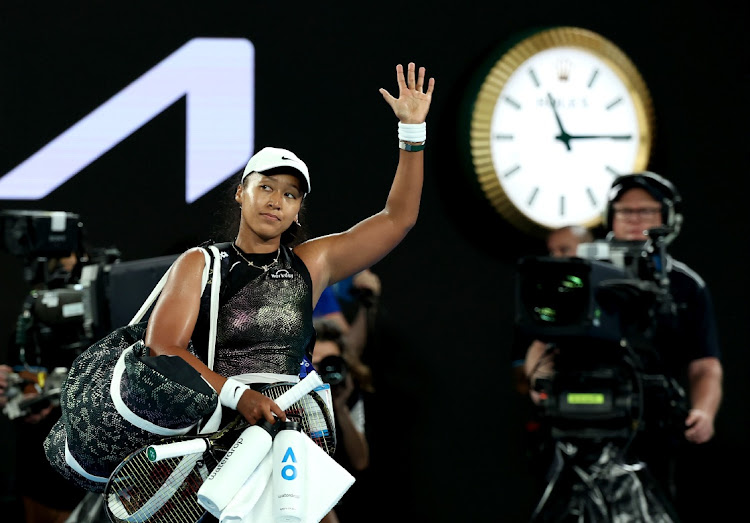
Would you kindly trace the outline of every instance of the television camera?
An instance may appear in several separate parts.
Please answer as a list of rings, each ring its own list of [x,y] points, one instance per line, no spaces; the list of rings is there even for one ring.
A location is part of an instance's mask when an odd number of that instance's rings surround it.
[[[8,210],[0,212],[1,248],[24,261],[24,279],[32,288],[23,303],[21,312],[17,318],[14,339],[18,362],[10,379],[9,400],[3,412],[12,419],[40,410],[58,399],[62,382],[72,361],[94,341],[111,330],[106,292],[109,268],[121,258],[116,248],[97,248],[87,251],[83,245],[83,226],[77,214],[66,212]],[[22,394],[32,390],[38,393],[33,398]]]
[[[671,232],[666,226],[648,230],[649,238],[647,242],[626,242],[606,241],[579,245],[576,258],[526,257],[519,260],[516,290],[516,325],[529,337],[547,343],[544,357],[554,360],[554,373],[535,380],[535,388],[539,394],[540,417],[546,424],[552,437],[558,440],[595,441],[628,440],[647,428],[674,429],[681,426],[688,409],[684,392],[675,379],[666,375],[659,356],[659,344],[669,337],[665,334],[676,322],[676,306],[669,289],[669,280],[666,268],[666,239]]]

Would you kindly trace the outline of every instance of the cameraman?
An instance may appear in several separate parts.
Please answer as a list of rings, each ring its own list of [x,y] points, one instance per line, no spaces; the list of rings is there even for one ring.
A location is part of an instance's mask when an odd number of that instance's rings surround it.
[[[678,427],[683,437],[673,443],[646,429],[644,437],[635,440],[633,454],[646,463],[655,478],[667,492],[680,516],[686,521],[702,521],[711,516],[713,507],[701,501],[711,486],[700,466],[713,461],[706,453],[706,449],[700,449],[694,444],[706,444],[714,435],[714,422],[721,402],[723,373],[718,335],[710,292],[702,279],[686,265],[666,255],[664,260],[654,256],[655,269],[664,269],[668,279],[668,290],[676,307],[676,321],[670,322],[655,337],[654,344],[666,376],[675,378],[687,391],[688,411],[679,416]],[[649,238],[645,231],[665,225],[668,233],[665,239],[668,244],[676,237],[682,224],[681,198],[674,185],[659,175],[649,172],[620,176],[612,184],[607,211],[607,224],[611,224],[610,241],[644,242]],[[675,414],[667,409],[656,414],[668,419]],[[701,509],[709,512],[704,515],[700,514]]]
[[[657,248],[661,234],[662,245],[668,245],[678,234],[682,224],[681,197],[671,182],[651,171],[620,176],[614,180],[608,198],[604,225],[610,230],[606,238],[611,249],[616,247],[639,253],[651,250],[648,257],[650,266],[643,267],[645,257],[636,255],[627,265],[637,279],[657,281],[663,292],[661,306],[652,316],[653,328],[650,335],[636,341],[635,345],[641,344],[643,364],[647,374],[662,375],[670,382],[669,391],[678,391],[678,386],[687,391],[687,409],[682,411],[673,404],[646,399],[644,407],[650,419],[633,439],[626,458],[629,463],[642,462],[685,521],[703,521],[697,509],[711,510],[701,501],[711,485],[695,470],[705,456],[694,444],[706,444],[714,436],[714,422],[722,397],[722,370],[718,337],[711,296],[705,283],[694,271]],[[553,344],[549,350],[526,353],[525,368],[533,389],[535,379],[555,372],[555,352]],[[637,338],[639,330],[631,325],[624,325]]]
[[[703,444],[714,436],[714,422],[722,397],[722,369],[718,336],[711,297],[704,281],[685,264],[668,257],[658,262],[665,264],[669,280],[669,290],[677,309],[677,326],[668,330],[669,339],[663,335],[657,341],[660,355],[669,372],[679,379],[685,380],[689,393],[690,409],[684,421],[684,436],[690,443]],[[666,226],[673,231],[666,239],[671,240],[678,234],[683,219],[680,211],[681,199],[675,188],[669,181],[651,171],[618,177],[613,183],[609,198],[607,224],[612,224],[608,239],[632,242],[645,242],[647,238],[646,231],[655,227]]]

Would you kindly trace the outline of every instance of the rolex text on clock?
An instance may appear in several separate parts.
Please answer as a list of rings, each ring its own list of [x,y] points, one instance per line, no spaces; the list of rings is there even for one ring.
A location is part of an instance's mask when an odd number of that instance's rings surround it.
[[[475,92],[470,117],[470,145],[471,163],[483,192],[500,214],[522,230],[540,235],[560,226],[572,224],[595,226],[600,222],[610,184],[616,176],[647,168],[653,136],[653,112],[650,95],[642,78],[633,64],[621,50],[602,36],[582,28],[558,27],[537,32],[512,46],[484,73],[479,89]]]

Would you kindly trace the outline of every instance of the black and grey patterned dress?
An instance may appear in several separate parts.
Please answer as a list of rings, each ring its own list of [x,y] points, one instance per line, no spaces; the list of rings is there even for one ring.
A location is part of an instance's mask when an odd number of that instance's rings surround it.
[[[302,357],[311,353],[314,336],[312,320],[312,280],[306,267],[290,248],[281,246],[278,261],[270,266],[267,271],[248,265],[229,242],[215,245],[221,253],[222,275],[215,358],[213,370],[226,377],[249,373],[269,373],[299,375]],[[192,339],[194,352],[205,362],[209,324],[210,290],[208,285],[202,297],[200,311]],[[242,256],[257,266],[272,264],[276,253],[250,255],[243,252]]]

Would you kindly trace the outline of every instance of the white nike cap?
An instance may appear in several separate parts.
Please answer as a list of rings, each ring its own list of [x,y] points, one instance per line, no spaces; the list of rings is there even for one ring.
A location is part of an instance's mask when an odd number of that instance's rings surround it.
[[[306,189],[306,193],[310,193],[311,187],[309,172],[306,164],[293,153],[286,149],[271,147],[265,147],[252,156],[245,167],[241,181],[243,182],[248,175],[254,172],[263,173],[271,169],[282,167],[288,167],[297,171],[302,175],[307,185]]]

